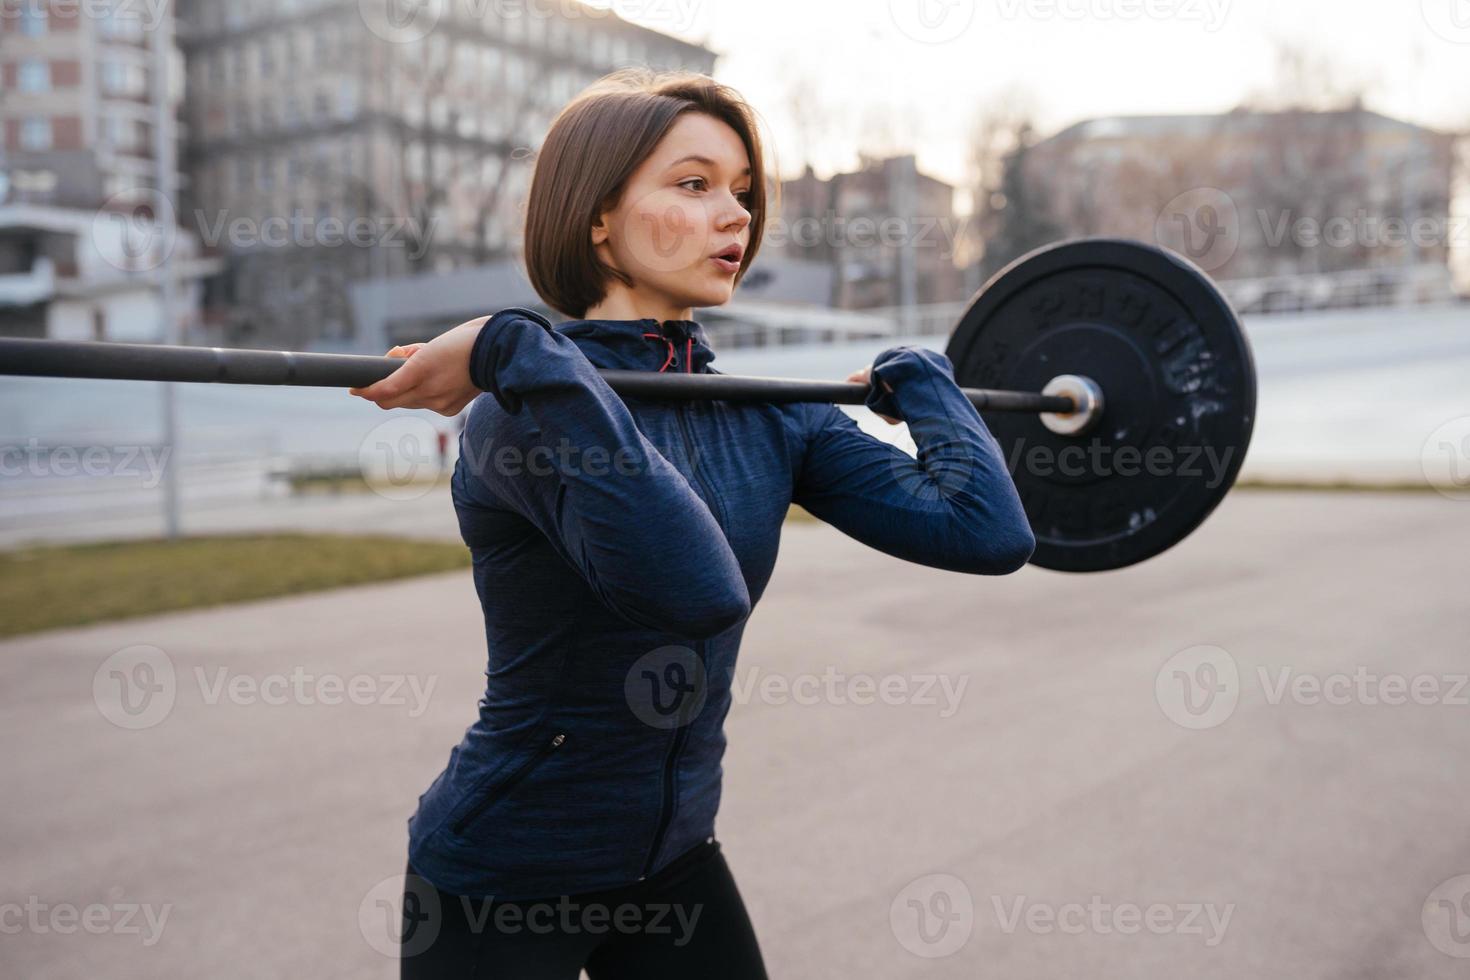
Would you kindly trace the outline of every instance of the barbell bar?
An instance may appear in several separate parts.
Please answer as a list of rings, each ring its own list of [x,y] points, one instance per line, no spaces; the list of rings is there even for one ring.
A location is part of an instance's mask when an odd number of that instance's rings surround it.
[[[100,379],[321,387],[365,387],[394,373],[407,359],[377,356],[85,341],[65,341],[0,337],[0,374]],[[619,394],[650,398],[863,404],[870,386],[859,383],[717,374],[662,374],[654,372],[598,368],[599,375]],[[977,389],[963,389],[978,410],[1073,414],[1078,408],[1068,395]]]

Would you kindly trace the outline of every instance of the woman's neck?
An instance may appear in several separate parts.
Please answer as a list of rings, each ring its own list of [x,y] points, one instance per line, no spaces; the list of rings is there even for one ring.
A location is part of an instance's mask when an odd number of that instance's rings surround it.
[[[623,290],[611,291],[603,300],[587,309],[583,319],[631,320],[652,319],[662,322],[669,320],[692,320],[692,310],[689,306],[677,307],[665,298],[642,296]]]

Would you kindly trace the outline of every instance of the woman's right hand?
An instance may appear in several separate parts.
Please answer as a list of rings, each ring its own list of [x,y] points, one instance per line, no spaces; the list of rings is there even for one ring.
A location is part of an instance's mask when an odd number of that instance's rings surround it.
[[[373,402],[383,409],[400,408],[426,408],[448,417],[454,416],[482,392],[470,382],[469,358],[478,334],[489,317],[480,317],[457,326],[427,342],[394,347],[385,356],[405,358],[408,362],[387,377],[365,388],[349,388],[350,394]]]
[[[849,382],[855,382],[865,384],[870,384],[871,365],[851,373],[845,380]],[[879,413],[875,413],[890,424],[897,425],[901,420]],[[885,380],[883,383],[885,390],[891,393],[893,389]]]

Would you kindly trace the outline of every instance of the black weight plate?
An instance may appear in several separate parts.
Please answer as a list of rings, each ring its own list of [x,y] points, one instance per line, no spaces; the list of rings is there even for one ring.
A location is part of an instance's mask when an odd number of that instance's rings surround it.
[[[1172,251],[1126,240],[1087,239],[1045,247],[1020,258],[996,275],[976,296],[950,340],[946,351],[961,386],[1039,391],[1058,374],[1086,375],[1102,387],[1105,407],[1099,424],[1080,437],[1052,433],[1034,413],[984,412],[982,416],[1001,445],[1038,542],[1033,564],[1064,571],[1094,571],[1125,567],[1165,551],[1197,528],[1230,489],[1244,458],[1252,432],[1256,398],[1254,361],[1236,315],[1205,273]]]

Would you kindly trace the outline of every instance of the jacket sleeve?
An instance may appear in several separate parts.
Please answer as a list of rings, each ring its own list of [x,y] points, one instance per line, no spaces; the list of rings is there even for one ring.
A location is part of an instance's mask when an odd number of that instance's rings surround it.
[[[472,503],[512,509],[535,525],[606,607],[637,625],[697,638],[716,635],[748,616],[750,599],[738,562],[714,516],[682,475],[638,429],[626,406],[572,340],[513,310],[500,312],[485,323],[471,354],[471,380],[495,399],[479,398],[468,421],[457,477]]]
[[[917,458],[862,431],[851,417],[832,404],[803,406],[810,411],[805,450],[794,488],[793,501],[857,540],[899,558],[948,570],[980,574],[1006,574],[1022,567],[1035,549],[1035,540],[998,443],[954,380],[952,365],[946,356],[923,347],[899,346],[884,351],[874,360],[871,375],[873,386],[865,404],[874,411],[907,421],[917,449]],[[879,381],[889,382],[894,392],[884,391]]]

